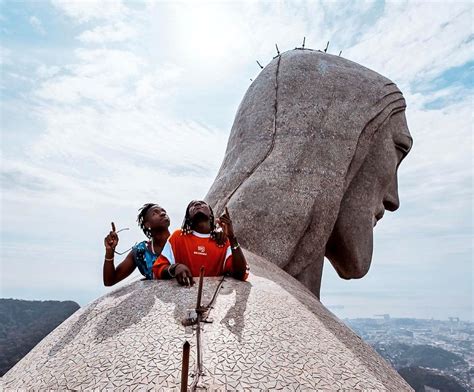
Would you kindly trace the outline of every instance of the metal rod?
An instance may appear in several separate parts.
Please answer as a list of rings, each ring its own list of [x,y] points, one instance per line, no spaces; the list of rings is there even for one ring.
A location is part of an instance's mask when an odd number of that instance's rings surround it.
[[[280,52],[277,44],[275,44],[276,49],[277,51],[277,55],[280,55]]]
[[[222,276],[222,277],[218,285],[215,290],[215,291],[211,300],[206,307],[206,310],[210,309],[213,305],[219,291],[222,286],[223,282],[224,282],[225,276]]]
[[[187,340],[183,345],[182,363],[181,378],[181,392],[187,392],[188,388],[188,384],[189,364],[190,348],[190,344]]]
[[[325,54],[326,53],[329,46],[329,41],[328,41],[325,49],[324,50]]]
[[[340,57],[342,53],[342,49],[339,53],[339,55]]]
[[[197,298],[196,311],[199,315],[199,312],[201,308],[201,301],[203,284],[204,270],[204,266],[201,266],[200,273],[198,289]]]
[[[256,61],[257,63],[262,70],[264,68],[257,59]]]
[[[302,47],[303,49],[305,46],[305,38],[304,36]]]
[[[196,306],[197,319],[196,330],[197,354],[197,364],[195,374],[195,378],[191,386],[191,391],[195,391],[197,387],[201,377],[203,373],[202,366],[202,353],[201,330],[202,314],[204,310],[201,307],[201,303],[203,284],[204,272],[204,268],[205,267],[201,266],[199,280],[197,299]]]
[[[196,331],[197,347],[197,363],[198,367],[197,369],[196,380],[199,380],[203,372],[202,371],[202,343],[201,338],[202,340],[201,333],[201,316],[202,315],[198,314],[198,322]]]

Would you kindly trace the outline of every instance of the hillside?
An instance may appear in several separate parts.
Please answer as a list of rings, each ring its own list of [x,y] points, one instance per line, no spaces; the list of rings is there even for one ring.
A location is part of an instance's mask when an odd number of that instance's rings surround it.
[[[425,385],[439,390],[443,392],[467,392],[467,390],[452,377],[445,375],[436,373],[428,369],[412,366],[399,369],[399,373],[415,390],[415,392],[425,392]]]
[[[48,334],[79,308],[78,304],[72,301],[33,301],[10,299],[0,299],[0,376],[2,376]]]

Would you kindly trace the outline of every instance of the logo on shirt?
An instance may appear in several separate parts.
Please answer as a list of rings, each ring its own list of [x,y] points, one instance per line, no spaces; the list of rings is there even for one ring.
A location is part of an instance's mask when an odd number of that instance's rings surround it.
[[[206,250],[205,246],[200,245],[198,246],[197,247],[197,251],[192,252],[197,255],[200,255],[207,256]]]

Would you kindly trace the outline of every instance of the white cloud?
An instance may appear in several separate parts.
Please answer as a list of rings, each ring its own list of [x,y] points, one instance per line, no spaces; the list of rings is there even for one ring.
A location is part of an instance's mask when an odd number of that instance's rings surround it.
[[[126,17],[128,14],[128,9],[121,0],[80,0],[82,1],[74,0],[51,0],[54,6],[66,14],[66,15],[79,23],[89,22],[95,20],[119,20]]]
[[[100,44],[118,42],[124,41],[128,39],[133,38],[137,35],[136,31],[129,25],[122,22],[118,22],[112,25],[98,26],[93,29],[85,31],[78,36],[78,38],[81,42],[86,43]]]
[[[37,76],[41,79],[47,79],[58,74],[60,72],[61,68],[57,66],[49,66],[42,64],[38,67],[37,66],[36,72]]]
[[[29,22],[34,29],[39,33],[42,35],[45,35],[46,33],[41,21],[38,17],[34,16],[30,16],[29,21]]]
[[[435,2],[390,2],[385,4],[384,14],[371,29],[370,29],[359,39],[358,43],[345,51],[345,56],[370,68],[392,79],[401,86],[407,86],[411,83],[416,82],[427,81],[452,67],[461,65],[473,58],[472,43],[468,40],[472,30],[472,5],[468,2],[449,2],[443,3]]]
[[[99,106],[121,105],[120,97],[126,98],[130,80],[140,74],[143,66],[143,60],[131,52],[111,49],[96,49],[92,50],[78,49],[76,53],[78,63],[65,67],[71,72],[44,81],[40,88],[34,93],[40,98],[69,104],[79,102],[83,99],[90,100]]]

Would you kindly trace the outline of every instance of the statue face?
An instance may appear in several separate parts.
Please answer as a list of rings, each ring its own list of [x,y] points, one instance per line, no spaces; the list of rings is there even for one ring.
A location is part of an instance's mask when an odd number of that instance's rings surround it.
[[[345,279],[360,278],[366,274],[370,266],[373,248],[373,228],[384,215],[385,210],[394,211],[398,209],[399,203],[397,176],[397,170],[400,163],[410,150],[412,143],[412,139],[409,133],[404,113],[403,111],[392,116],[388,122],[380,128],[375,135],[365,159],[343,196],[337,220],[326,247],[326,256],[331,262],[340,276]]]

